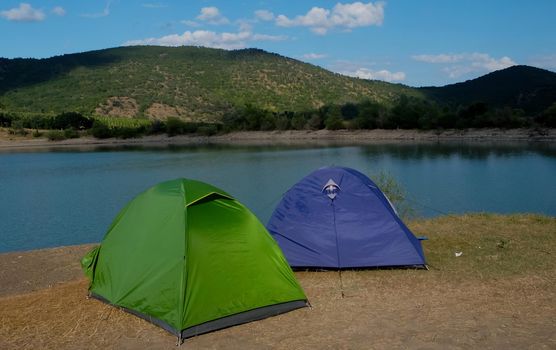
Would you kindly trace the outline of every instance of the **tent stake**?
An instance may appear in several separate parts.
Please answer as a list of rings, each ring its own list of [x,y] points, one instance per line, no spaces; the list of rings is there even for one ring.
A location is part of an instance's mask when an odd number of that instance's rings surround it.
[[[181,346],[183,342],[182,336],[180,331],[180,334],[178,336],[178,340],[176,346],[181,347]]]
[[[340,289],[341,293],[341,298],[345,298],[343,297],[345,296],[344,291],[342,277],[342,270],[340,269],[338,270],[339,274]]]

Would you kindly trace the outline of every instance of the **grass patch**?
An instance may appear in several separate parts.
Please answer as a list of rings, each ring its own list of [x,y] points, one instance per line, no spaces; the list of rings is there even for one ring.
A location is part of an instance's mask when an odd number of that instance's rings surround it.
[[[426,258],[432,270],[436,270],[449,274],[454,278],[466,278],[470,277],[489,278],[503,277],[513,275],[536,275],[552,279],[556,266],[556,218],[530,214],[499,215],[493,214],[470,214],[461,216],[447,216],[438,218],[412,221],[409,226],[415,234],[428,236],[429,240],[424,242]],[[459,252],[463,253],[458,258],[454,255]]]

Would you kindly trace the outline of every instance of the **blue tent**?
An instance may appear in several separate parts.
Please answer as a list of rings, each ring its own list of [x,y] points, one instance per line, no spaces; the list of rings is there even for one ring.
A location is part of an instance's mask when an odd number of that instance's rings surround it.
[[[339,167],[328,167],[319,169],[304,178],[296,184],[285,194],[272,215],[267,226],[268,229],[280,246],[292,267],[323,268],[337,269],[388,266],[399,266],[426,265],[425,258],[420,242],[401,220],[388,199],[371,179],[354,169]]]

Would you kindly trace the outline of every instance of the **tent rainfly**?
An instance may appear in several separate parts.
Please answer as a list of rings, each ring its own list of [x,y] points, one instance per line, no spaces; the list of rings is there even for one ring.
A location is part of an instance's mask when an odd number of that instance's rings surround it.
[[[192,336],[290,311],[307,305],[307,299],[276,243],[255,216],[244,206],[224,191],[202,182],[185,179],[177,179],[158,184],[134,198],[116,217],[100,245],[89,252],[82,260],[83,269],[90,280],[90,295],[105,302],[124,309],[163,328],[182,339]]]
[[[393,206],[384,194],[373,181],[363,174],[353,169],[341,167],[326,167],[313,172],[294,185],[283,197],[270,218],[267,227],[282,249],[290,265],[297,268],[314,268],[337,269],[396,266],[425,266],[425,259],[420,240],[410,231],[398,216]]]

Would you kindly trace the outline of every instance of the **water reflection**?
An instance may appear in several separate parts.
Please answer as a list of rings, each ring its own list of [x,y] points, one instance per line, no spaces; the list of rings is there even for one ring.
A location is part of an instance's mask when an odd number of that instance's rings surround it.
[[[483,160],[492,156],[497,157],[510,157],[533,153],[548,157],[556,157],[556,145],[549,143],[453,143],[421,144],[402,144],[386,144],[380,145],[362,146],[363,152],[371,158],[377,155],[388,154],[394,158],[402,160],[413,160],[447,158],[457,156],[463,159],[472,159]]]
[[[162,152],[175,153],[218,152],[222,151],[231,152],[250,152],[281,151],[322,148],[357,147],[363,149],[365,153],[370,156],[387,153],[391,156],[401,160],[431,158],[446,158],[456,155],[465,159],[485,159],[491,156],[517,156],[527,153],[536,153],[543,156],[556,157],[556,143],[550,142],[505,141],[489,142],[482,141],[478,142],[461,141],[421,142],[408,141],[388,142],[357,142],[353,143],[324,140],[311,140],[306,141],[300,140],[271,142],[265,143],[258,140],[251,142],[235,142],[231,143],[221,142],[216,143],[204,142],[193,144],[165,144],[97,145],[93,144],[89,145],[11,149],[0,150],[0,154],[13,153],[53,153],[98,152]]]

